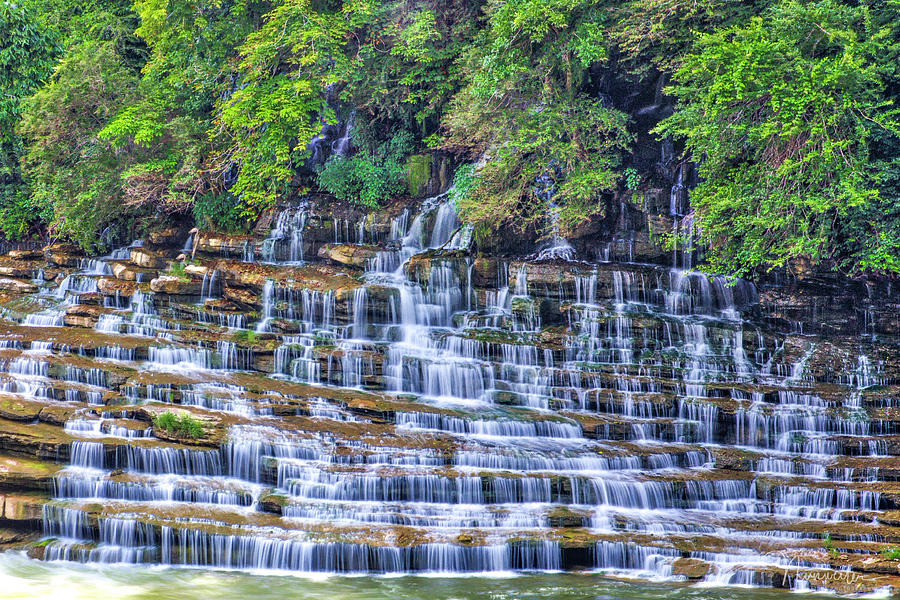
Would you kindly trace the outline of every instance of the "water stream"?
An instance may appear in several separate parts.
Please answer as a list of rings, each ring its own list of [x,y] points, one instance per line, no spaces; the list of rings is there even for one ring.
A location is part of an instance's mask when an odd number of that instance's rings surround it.
[[[328,275],[342,284],[329,284],[309,247],[309,206],[284,209],[256,253],[274,274],[256,287],[260,309],[214,319],[207,310],[237,289],[227,263],[206,271],[196,297],[173,299],[138,286],[131,296],[105,295],[102,315],[77,344],[62,344],[57,335],[71,306],[97,301],[99,280],[112,274],[107,260],[91,261],[39,294],[49,307],[22,319],[23,328],[6,342],[0,383],[7,394],[79,407],[66,423],[68,465],[53,477],[52,501],[43,507],[44,560],[96,564],[133,564],[300,573],[435,574],[585,571],[613,573],[674,585],[690,576],[693,588],[617,583],[591,575],[528,575],[513,579],[340,579],[310,583],[305,596],[425,598],[441,588],[441,597],[652,597],[663,589],[677,597],[717,600],[720,585],[775,585],[802,591],[831,567],[820,541],[835,531],[841,543],[866,544],[890,539],[891,532],[870,515],[894,506],[883,485],[892,466],[887,439],[898,431],[868,391],[886,380],[871,346],[855,344],[848,375],[827,380],[811,371],[821,349],[814,340],[772,328],[758,317],[758,292],[751,283],[697,274],[677,253],[671,266],[497,259],[486,266],[467,253],[468,235],[445,196],[397,214],[362,269]],[[260,583],[249,575],[143,569],[129,585],[134,597],[165,598],[167,576],[207,589],[251,589]],[[98,592],[128,579],[128,570],[51,567],[4,555],[0,574],[22,586],[49,571],[73,588],[87,578]],[[222,438],[185,444],[156,432],[139,408],[183,407],[217,424]],[[331,224],[337,244],[371,242],[379,237],[361,225]],[[283,598],[296,584],[278,577],[260,597]],[[767,598],[766,591],[740,597]]]

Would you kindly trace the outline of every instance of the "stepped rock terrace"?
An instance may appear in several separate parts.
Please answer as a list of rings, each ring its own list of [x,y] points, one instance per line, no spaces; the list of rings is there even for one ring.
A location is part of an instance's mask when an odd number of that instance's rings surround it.
[[[850,592],[900,588],[900,326],[896,293],[862,304],[845,297],[698,274],[677,254],[670,262],[584,262],[475,255],[447,197],[337,222],[307,203],[279,211],[265,237],[167,232],[103,258],[83,258],[74,247],[54,245],[41,252],[14,251],[0,260],[0,485],[5,495],[2,541],[44,560],[346,573],[594,571],[707,585],[741,584]],[[182,271],[165,269],[182,252],[188,262]]]

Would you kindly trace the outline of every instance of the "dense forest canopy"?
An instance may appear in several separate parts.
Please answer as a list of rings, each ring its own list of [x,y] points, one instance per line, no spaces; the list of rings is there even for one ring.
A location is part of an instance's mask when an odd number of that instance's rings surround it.
[[[435,150],[454,154],[460,164],[454,196],[462,218],[482,237],[504,229],[539,232],[553,210],[564,233],[603,216],[609,195],[638,197],[652,177],[634,157],[643,135],[668,140],[699,168],[700,183],[692,193],[693,219],[710,268],[736,275],[783,266],[795,260],[824,263],[848,273],[900,273],[900,0],[628,0],[19,0],[0,2],[0,230],[10,240],[48,233],[100,251],[171,215],[191,216],[202,226],[238,232],[275,203],[319,189],[370,208],[404,192],[408,156]],[[619,87],[648,87],[661,80],[675,107],[647,126],[605,92],[613,79]],[[326,130],[344,141],[339,151],[320,147]]]

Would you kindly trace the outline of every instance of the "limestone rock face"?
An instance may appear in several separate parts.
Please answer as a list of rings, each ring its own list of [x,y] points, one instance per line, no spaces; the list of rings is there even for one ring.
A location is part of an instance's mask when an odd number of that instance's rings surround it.
[[[679,558],[674,561],[672,565],[673,569],[673,574],[683,576],[689,579],[701,579],[707,575],[711,569],[710,564],[702,560],[694,559]]]
[[[255,247],[254,239],[250,236],[242,235],[233,235],[217,232],[207,232],[201,231],[196,234],[192,251],[194,255],[199,253],[219,257],[235,257],[240,259],[250,247]]]
[[[0,396],[0,418],[16,421],[31,422],[37,419],[39,414],[44,407],[45,402],[27,399],[12,395],[4,394]]]
[[[150,290],[158,294],[181,295],[198,295],[201,293],[202,281],[195,279],[187,279],[169,275],[163,275],[153,279],[150,283]]]
[[[115,262],[110,265],[115,278],[124,281],[148,281],[157,275],[158,271],[154,269],[141,268],[129,263],[123,262]]]
[[[179,240],[179,228],[171,227],[160,231],[155,231],[150,233],[147,238],[150,243],[156,246],[172,246],[184,240]]]
[[[43,258],[43,253],[39,250],[19,249],[15,249],[8,252],[7,256],[12,259],[19,260],[37,260]]]
[[[77,246],[71,244],[57,243],[45,247],[43,251],[45,259],[51,264],[63,267],[77,267],[80,263],[80,261],[84,254],[82,250]]]
[[[91,328],[95,327],[99,319],[100,315],[104,313],[105,309],[95,305],[76,304],[67,308],[65,316],[65,324],[68,326]]]
[[[379,249],[374,246],[365,246],[350,244],[326,244],[321,247],[318,252],[318,257],[330,260],[337,263],[360,268],[364,268],[369,260],[375,258]]]
[[[124,281],[107,277],[100,277],[97,281],[98,292],[106,296],[131,296],[138,287],[133,281]]]
[[[5,291],[19,293],[33,293],[37,291],[37,287],[34,283],[4,277],[0,279],[0,290]]]
[[[26,262],[20,261],[2,261],[0,264],[0,276],[24,279],[30,279],[34,277],[36,270]]]
[[[164,250],[143,248],[131,248],[130,255],[131,262],[140,267],[149,268],[161,268],[165,267],[168,261],[167,257],[170,253]]]
[[[192,276],[200,277],[204,277],[209,271],[209,267],[204,265],[198,265],[190,264],[185,267],[186,273]]]

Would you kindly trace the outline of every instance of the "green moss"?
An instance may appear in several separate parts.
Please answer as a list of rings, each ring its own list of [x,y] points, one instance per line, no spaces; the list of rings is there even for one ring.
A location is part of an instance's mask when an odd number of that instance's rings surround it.
[[[409,194],[414,197],[418,197],[425,194],[427,185],[431,177],[431,165],[432,159],[431,155],[423,154],[411,155],[407,160],[407,181]]]
[[[252,330],[246,329],[238,331],[234,334],[232,339],[237,343],[244,345],[254,345],[257,341],[257,332]]]

